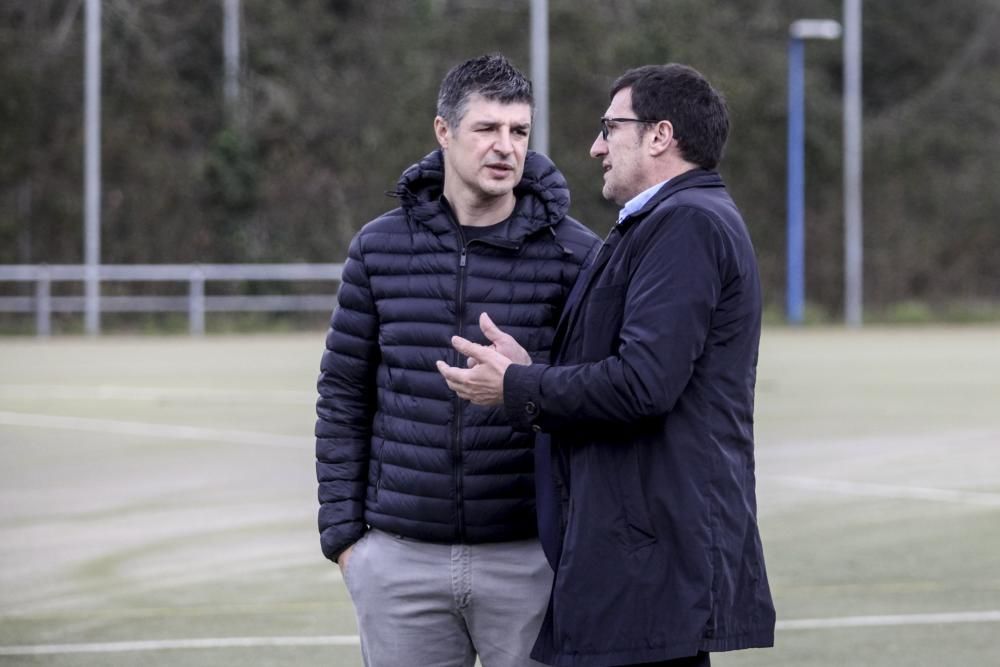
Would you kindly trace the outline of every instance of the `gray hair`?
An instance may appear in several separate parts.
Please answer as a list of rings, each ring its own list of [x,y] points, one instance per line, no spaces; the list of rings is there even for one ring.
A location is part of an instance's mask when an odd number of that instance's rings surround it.
[[[527,103],[534,111],[534,102],[531,82],[501,54],[491,54],[472,59],[454,67],[449,71],[442,81],[437,101],[437,115],[443,118],[449,127],[456,129],[465,114],[469,97],[473,94],[478,93],[487,99],[504,103]]]

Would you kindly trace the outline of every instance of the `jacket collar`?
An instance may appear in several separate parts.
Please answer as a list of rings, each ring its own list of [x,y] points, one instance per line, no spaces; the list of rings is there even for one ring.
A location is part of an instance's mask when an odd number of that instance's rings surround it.
[[[694,188],[719,187],[724,187],[724,183],[717,171],[700,168],[695,168],[672,178],[637,211],[621,221],[617,226],[623,234],[631,226],[648,215],[665,200],[681,191]]]
[[[569,189],[564,177],[547,157],[533,151],[527,151],[522,179],[514,190],[517,201],[511,215],[507,233],[510,240],[518,242],[541,229],[555,225],[567,215],[570,203]],[[442,151],[438,148],[404,171],[397,184],[395,191],[389,194],[400,198],[402,206],[414,221],[425,225],[437,234],[453,232],[455,224],[441,203],[444,180],[444,164]]]

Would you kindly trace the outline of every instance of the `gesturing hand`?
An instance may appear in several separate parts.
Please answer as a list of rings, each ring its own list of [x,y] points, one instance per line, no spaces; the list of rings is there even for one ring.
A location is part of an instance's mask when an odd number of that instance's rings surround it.
[[[502,331],[484,311],[479,318],[480,328],[488,340],[492,343],[491,348],[508,358],[511,362],[522,365],[531,365],[532,360],[528,352],[510,335]],[[468,356],[468,367],[474,367],[478,362],[475,357]]]
[[[490,347],[479,345],[458,336],[452,337],[452,346],[461,354],[468,357],[470,369],[463,369],[451,366],[440,360],[436,362],[437,367],[451,389],[461,398],[478,405],[495,405],[503,403],[503,377],[508,366],[514,362],[527,366],[532,362],[526,350],[509,335],[502,332],[484,312],[480,317],[480,326],[483,332],[492,343]]]

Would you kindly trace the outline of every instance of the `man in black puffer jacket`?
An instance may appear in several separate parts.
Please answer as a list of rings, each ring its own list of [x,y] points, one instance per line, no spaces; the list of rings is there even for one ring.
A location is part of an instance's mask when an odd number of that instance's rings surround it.
[[[500,333],[490,342],[480,332],[481,313],[518,339],[532,356],[546,360],[561,310],[579,271],[599,242],[596,236],[567,215],[570,195],[564,178],[545,156],[527,150],[533,104],[530,82],[501,55],[473,59],[451,70],[442,83],[434,126],[439,148],[405,171],[395,192],[402,205],[366,225],[352,241],[321,367],[316,429],[321,541],[324,554],[339,564],[356,609],[365,663],[370,666],[473,664],[477,653],[485,667],[537,664],[528,657],[545,611],[552,575],[537,539],[534,496],[532,436],[512,431],[502,408],[479,408],[455,397],[434,366],[439,358],[465,364],[451,348],[450,337],[458,334],[501,349],[513,339]]]

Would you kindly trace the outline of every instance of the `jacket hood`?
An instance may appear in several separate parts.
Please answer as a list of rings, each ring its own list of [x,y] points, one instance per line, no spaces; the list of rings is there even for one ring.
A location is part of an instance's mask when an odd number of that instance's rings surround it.
[[[511,217],[512,224],[527,234],[555,224],[567,216],[570,204],[570,192],[564,176],[545,155],[529,150],[526,155],[522,179],[513,190],[518,201]],[[403,172],[392,195],[400,198],[403,206],[415,220],[436,226],[431,222],[441,214],[440,198],[443,190],[445,168],[441,149],[436,149]]]

